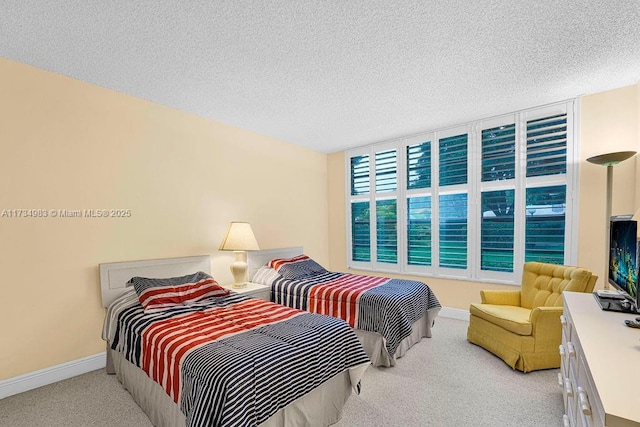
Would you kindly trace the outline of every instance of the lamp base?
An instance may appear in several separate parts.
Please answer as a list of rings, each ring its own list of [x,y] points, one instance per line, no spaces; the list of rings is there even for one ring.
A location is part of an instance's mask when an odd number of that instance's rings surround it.
[[[245,260],[245,251],[234,251],[235,257],[235,261],[231,264],[230,268],[234,281],[233,288],[241,288],[246,286],[246,282],[245,278],[246,276],[247,264]]]
[[[238,289],[246,288],[247,286],[246,282],[241,282],[243,283],[236,283],[232,284],[232,287]]]

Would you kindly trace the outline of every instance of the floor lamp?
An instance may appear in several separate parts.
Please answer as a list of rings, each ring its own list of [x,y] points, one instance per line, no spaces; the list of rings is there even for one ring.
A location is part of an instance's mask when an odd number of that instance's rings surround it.
[[[612,212],[612,197],[613,175],[613,166],[636,155],[636,151],[623,151],[599,155],[588,158],[587,161],[594,164],[605,166],[607,167],[606,207],[605,216],[606,227],[605,229],[605,274],[607,270],[609,265],[610,225],[610,220]],[[604,277],[604,285],[605,289],[609,289],[609,284],[606,275]]]

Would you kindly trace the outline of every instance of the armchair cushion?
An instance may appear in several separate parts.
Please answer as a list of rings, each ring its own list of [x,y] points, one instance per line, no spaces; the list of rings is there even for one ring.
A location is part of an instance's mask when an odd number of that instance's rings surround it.
[[[470,309],[470,314],[476,316],[503,328],[518,335],[527,336],[532,334],[532,324],[530,321],[531,310],[521,307],[504,305],[482,304],[471,304]]]

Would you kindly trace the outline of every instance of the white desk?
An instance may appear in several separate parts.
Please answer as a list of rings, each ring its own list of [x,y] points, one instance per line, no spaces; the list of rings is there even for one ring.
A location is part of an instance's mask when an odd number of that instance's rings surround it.
[[[560,350],[562,357],[560,381],[562,385],[565,402],[565,411],[564,424],[571,426],[606,426],[610,427],[627,426],[640,426],[640,401],[638,397],[640,390],[640,330],[625,326],[624,319],[633,319],[639,315],[602,311],[591,293],[563,292],[564,308],[563,321],[563,338]]]

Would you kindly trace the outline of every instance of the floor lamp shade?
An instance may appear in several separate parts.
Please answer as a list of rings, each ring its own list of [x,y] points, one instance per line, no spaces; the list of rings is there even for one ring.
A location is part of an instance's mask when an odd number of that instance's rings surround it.
[[[234,279],[233,286],[238,288],[246,286],[245,282],[247,266],[246,259],[246,251],[255,250],[259,250],[258,244],[250,224],[246,222],[231,222],[220,246],[218,250],[234,251],[235,255],[235,261],[231,264],[230,269]]]
[[[605,274],[609,264],[610,226],[610,220],[612,213],[612,198],[613,176],[613,166],[636,155],[636,151],[622,151],[594,156],[586,159],[588,162],[607,167],[607,182],[606,191],[605,220],[606,224],[605,231]],[[609,284],[607,278],[607,273],[604,276],[604,285],[605,289],[609,289]]]

